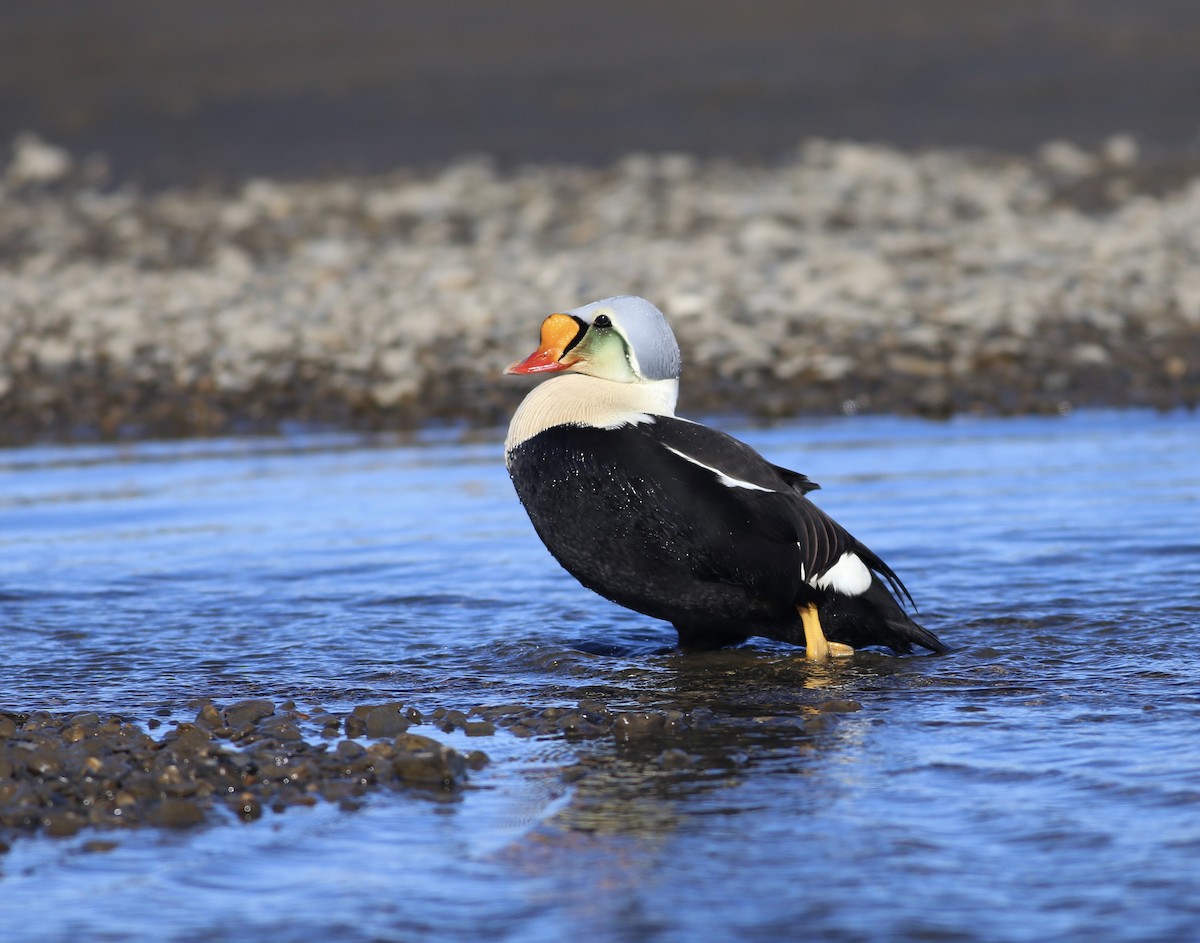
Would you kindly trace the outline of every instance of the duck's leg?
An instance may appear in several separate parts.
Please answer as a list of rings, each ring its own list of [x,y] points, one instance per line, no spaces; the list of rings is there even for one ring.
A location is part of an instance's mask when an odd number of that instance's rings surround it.
[[[844,657],[854,654],[854,649],[850,646],[836,642],[829,642],[826,638],[820,622],[819,614],[815,604],[797,605],[804,629],[807,660],[826,661],[830,657]]]

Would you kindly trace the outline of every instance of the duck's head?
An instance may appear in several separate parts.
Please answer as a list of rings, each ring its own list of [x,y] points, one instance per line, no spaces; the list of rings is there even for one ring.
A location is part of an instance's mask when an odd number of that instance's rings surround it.
[[[650,302],[635,296],[615,296],[562,313],[552,314],[543,321],[538,350],[506,369],[507,374],[533,374],[570,371],[617,382],[630,383],[678,379],[681,361],[679,348],[663,314]]]

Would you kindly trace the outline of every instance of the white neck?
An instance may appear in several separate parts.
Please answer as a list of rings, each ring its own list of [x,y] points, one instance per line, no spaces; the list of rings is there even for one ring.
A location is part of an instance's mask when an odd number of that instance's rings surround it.
[[[506,455],[523,442],[545,430],[560,425],[582,425],[605,428],[646,421],[653,415],[673,416],[678,394],[678,379],[624,383],[573,373],[552,378],[536,386],[520,404],[511,421],[505,445]]]

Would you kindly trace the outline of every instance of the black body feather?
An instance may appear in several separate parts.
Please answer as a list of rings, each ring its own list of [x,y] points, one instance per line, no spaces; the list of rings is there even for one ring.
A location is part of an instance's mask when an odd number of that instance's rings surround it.
[[[566,424],[545,429],[509,451],[509,474],[539,536],[562,566],[588,588],[626,607],[674,624],[684,645],[706,647],[736,643],[757,635],[803,644],[804,634],[796,606],[816,602],[827,638],[856,647],[883,645],[899,652],[910,652],[914,643],[936,651],[946,648],[935,636],[912,621],[892,594],[909,595],[890,567],[804,496],[819,486],[800,474],[771,464],[749,446],[721,432],[674,417],[656,416],[610,429]],[[811,585],[848,553],[856,554],[872,571],[871,586],[856,596]]]

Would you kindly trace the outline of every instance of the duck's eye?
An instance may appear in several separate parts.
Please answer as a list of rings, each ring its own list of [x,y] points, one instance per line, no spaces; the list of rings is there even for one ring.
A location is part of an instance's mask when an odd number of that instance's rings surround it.
[[[593,326],[600,328],[609,328],[612,324],[610,317],[606,314],[600,314],[593,320]]]

